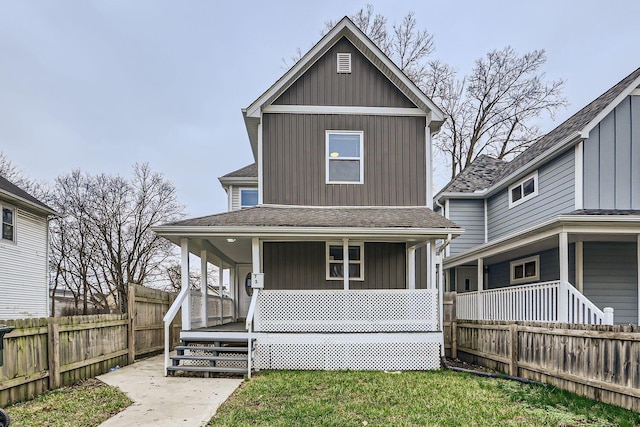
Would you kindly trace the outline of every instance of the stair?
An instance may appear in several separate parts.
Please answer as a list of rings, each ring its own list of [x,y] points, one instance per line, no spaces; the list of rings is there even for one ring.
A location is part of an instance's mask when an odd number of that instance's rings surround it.
[[[188,373],[203,373],[205,377],[210,373],[222,373],[238,375],[246,375],[249,350],[247,344],[247,339],[233,338],[200,338],[192,340],[183,338],[180,346],[176,347],[176,355],[170,357],[172,364],[166,370],[173,375],[178,372]],[[253,339],[251,351],[253,354]]]

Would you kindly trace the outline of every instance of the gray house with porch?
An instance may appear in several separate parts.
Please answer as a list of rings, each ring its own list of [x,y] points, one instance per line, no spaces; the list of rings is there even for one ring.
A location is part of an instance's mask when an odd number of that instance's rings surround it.
[[[638,69],[554,129],[509,163],[481,155],[435,196],[436,210],[465,229],[465,234],[446,247],[443,265],[448,289],[458,291],[458,318],[475,319],[560,321],[582,323],[639,323],[640,231],[640,69]]]
[[[181,307],[182,317],[181,345],[173,358],[167,350],[166,371],[191,370],[209,372],[232,370],[251,372],[251,367],[285,369],[439,369],[443,345],[440,305],[442,289],[436,288],[436,240],[450,240],[464,231],[453,222],[432,210],[432,135],[439,130],[446,116],[367,36],[345,17],[258,99],[242,110],[255,163],[219,178],[229,197],[228,212],[157,226],[156,232],[181,246],[183,277],[188,278],[189,254],[199,256],[204,281],[208,262],[229,271],[231,292],[228,298],[188,290],[187,282],[165,319],[166,328]]]

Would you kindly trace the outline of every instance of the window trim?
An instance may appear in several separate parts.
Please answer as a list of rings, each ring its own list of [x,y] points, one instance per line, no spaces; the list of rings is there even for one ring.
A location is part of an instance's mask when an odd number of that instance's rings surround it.
[[[535,282],[540,280],[540,255],[536,255],[530,257],[518,259],[510,262],[510,284],[517,284]],[[527,277],[519,278],[515,278],[515,267],[522,265],[524,270],[524,264],[531,262],[531,261],[535,261],[535,275]]]
[[[354,247],[356,246],[360,248],[360,260],[355,260],[353,261],[349,260],[349,264],[360,264],[360,277],[349,277],[349,281],[364,281],[364,242],[355,242],[349,241],[348,247]],[[326,281],[343,281],[345,276],[339,277],[332,277],[330,274],[330,261],[329,256],[330,250],[330,246],[338,246],[342,247],[343,243],[339,241],[329,241],[325,243],[326,250],[325,255],[325,261]]]
[[[252,187],[239,187],[238,192],[238,202],[239,209],[243,209],[251,207],[256,206],[259,204],[259,192],[258,188]],[[256,191],[256,192],[258,196],[258,203],[255,204],[257,205],[243,205],[242,202],[242,192],[244,191]]]
[[[517,206],[537,196],[538,194],[539,181],[538,176],[538,171],[536,170],[535,172],[525,177],[518,182],[508,187],[508,191],[509,209]],[[523,189],[523,184],[531,178],[535,179],[534,180],[534,191],[530,194],[521,196],[521,198],[516,201],[512,201],[512,190],[515,188],[520,187]],[[525,193],[522,190],[521,194]]]
[[[17,216],[18,210],[15,206],[3,203],[0,202],[0,242],[13,244],[17,244]],[[3,210],[8,209],[12,210],[13,214],[13,239],[4,239],[2,229],[4,225],[4,222],[2,218]]]
[[[325,180],[326,184],[364,184],[364,131],[333,130],[325,130]],[[351,135],[356,134],[360,136],[360,157],[345,157],[340,159],[343,160],[358,160],[360,163],[360,177],[359,181],[330,181],[329,168],[331,159],[329,145],[329,137],[333,134],[347,134]],[[334,158],[334,161],[341,161],[339,160]]]

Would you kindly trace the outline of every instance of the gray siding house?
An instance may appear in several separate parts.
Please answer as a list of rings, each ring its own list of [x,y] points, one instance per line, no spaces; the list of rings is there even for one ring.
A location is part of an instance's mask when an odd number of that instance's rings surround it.
[[[346,16],[258,99],[242,110],[255,163],[218,178],[228,194],[228,212],[166,224],[155,230],[182,247],[184,272],[188,271],[189,253],[200,257],[203,273],[209,261],[230,272],[232,299],[212,316],[206,295],[190,294],[185,285],[167,320],[182,306],[182,345],[177,356],[167,362],[167,370],[195,370],[187,364],[196,357],[190,350],[207,342],[244,341],[255,349],[254,358],[249,354],[246,361],[260,368],[295,369],[438,369],[443,343],[439,305],[442,298],[436,286],[436,240],[457,237],[463,229],[432,210],[432,135],[440,130],[445,115]],[[223,370],[227,361],[209,351],[206,370]]]
[[[549,320],[599,323],[600,313],[605,307],[613,308],[615,323],[639,323],[640,231],[640,68],[568,119],[510,162],[504,162],[482,155],[439,192],[434,199],[439,212],[466,229],[465,235],[450,244],[442,264],[448,288],[460,292],[463,315],[473,318],[512,320]]]

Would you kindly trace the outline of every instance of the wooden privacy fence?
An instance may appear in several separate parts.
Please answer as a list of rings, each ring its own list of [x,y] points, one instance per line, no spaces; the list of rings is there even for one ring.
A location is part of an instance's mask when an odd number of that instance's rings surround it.
[[[481,321],[460,321],[453,325],[452,356],[513,375],[548,383],[590,398],[640,412],[640,329],[636,326],[614,326],[527,322]]]
[[[133,316],[114,314],[11,320],[0,321],[16,328],[4,338],[4,363],[0,370],[0,407],[34,397],[46,391],[74,383],[82,379],[94,377],[107,372],[116,365],[123,366],[133,361],[136,357],[164,349],[163,324],[162,319],[172,300],[172,294],[131,284],[129,309]],[[180,331],[172,333],[172,342],[175,346]],[[179,324],[173,324],[172,330],[179,328]]]

